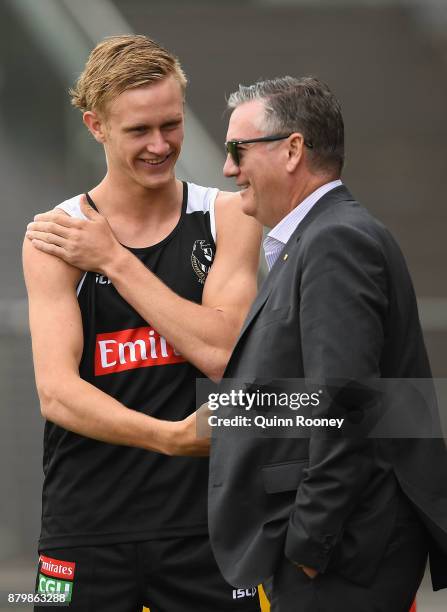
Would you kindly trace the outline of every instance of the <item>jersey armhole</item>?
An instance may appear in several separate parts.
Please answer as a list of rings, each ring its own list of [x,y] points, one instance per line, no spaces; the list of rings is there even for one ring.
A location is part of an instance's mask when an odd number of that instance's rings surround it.
[[[215,193],[213,195],[210,200],[209,210],[210,218],[210,228],[213,239],[215,244],[217,244],[216,237],[216,231],[215,208],[215,202],[217,197],[220,191],[216,189]]]
[[[82,287],[87,276],[87,272],[84,272],[84,273],[77,286],[76,293],[77,297],[79,297]]]

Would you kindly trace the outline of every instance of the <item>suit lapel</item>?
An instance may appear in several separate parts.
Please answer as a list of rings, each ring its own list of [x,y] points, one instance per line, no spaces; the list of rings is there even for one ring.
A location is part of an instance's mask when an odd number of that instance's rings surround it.
[[[340,202],[355,202],[355,200],[347,188],[343,184],[326,193],[313,207],[294,231],[291,236],[284,250],[293,243],[299,240],[302,235],[309,225],[314,221],[328,209]]]

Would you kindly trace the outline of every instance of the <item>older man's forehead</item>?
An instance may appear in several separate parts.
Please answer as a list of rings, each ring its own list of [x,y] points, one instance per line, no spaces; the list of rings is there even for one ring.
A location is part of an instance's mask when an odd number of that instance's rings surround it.
[[[227,140],[236,140],[256,137],[263,134],[264,105],[261,100],[255,100],[241,104],[235,109],[230,117],[227,135]]]

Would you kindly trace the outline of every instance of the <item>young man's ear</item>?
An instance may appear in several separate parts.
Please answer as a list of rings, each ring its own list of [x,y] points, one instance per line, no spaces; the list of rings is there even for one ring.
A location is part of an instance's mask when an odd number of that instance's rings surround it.
[[[106,132],[105,120],[97,113],[94,111],[86,111],[83,115],[83,121],[86,126],[97,142],[104,144],[103,143],[105,142]]]

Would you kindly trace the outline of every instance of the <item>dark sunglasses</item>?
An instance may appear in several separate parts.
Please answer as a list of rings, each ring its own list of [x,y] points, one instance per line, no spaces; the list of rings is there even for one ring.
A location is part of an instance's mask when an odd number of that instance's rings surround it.
[[[291,134],[286,135],[275,135],[262,137],[253,139],[239,140],[231,140],[225,142],[225,147],[226,151],[231,157],[234,163],[238,166],[240,165],[240,160],[238,146],[244,144],[248,144],[262,142],[270,142],[282,140],[287,139]],[[308,148],[312,148],[312,143],[304,143]]]

